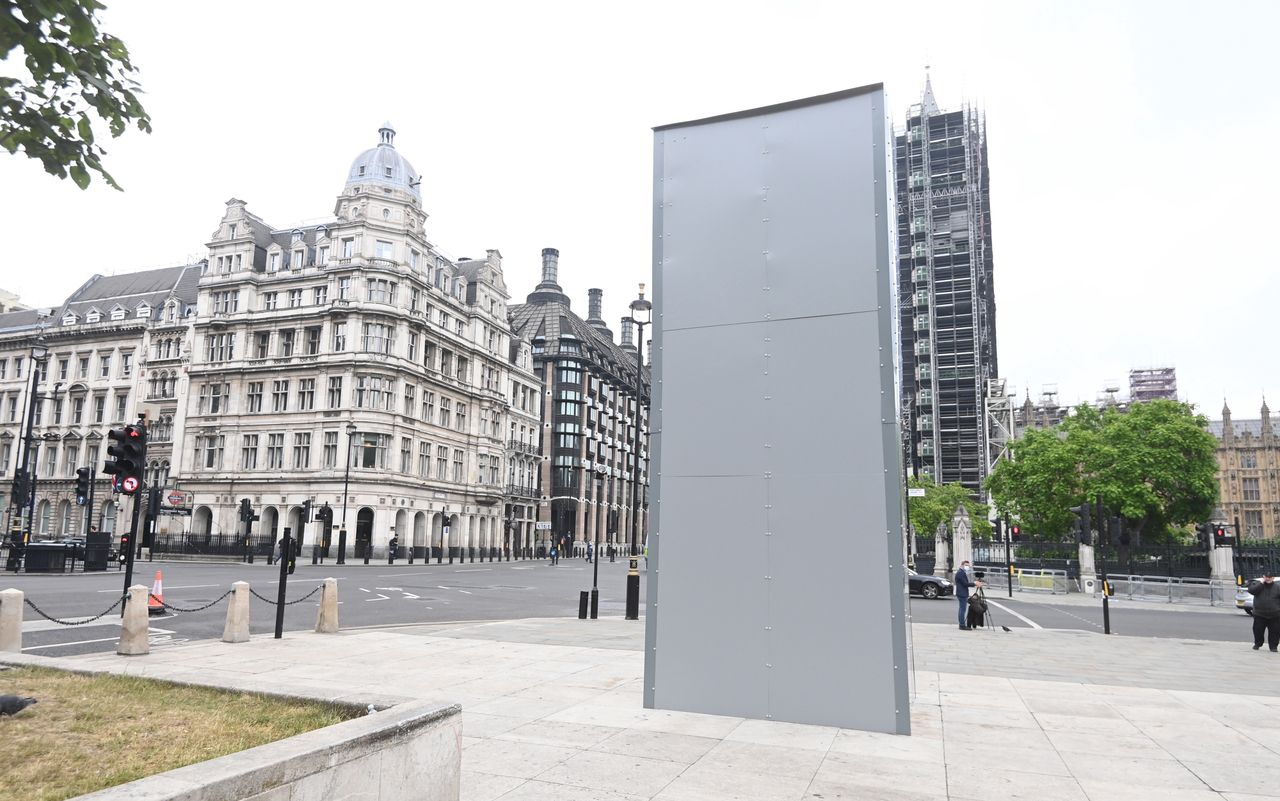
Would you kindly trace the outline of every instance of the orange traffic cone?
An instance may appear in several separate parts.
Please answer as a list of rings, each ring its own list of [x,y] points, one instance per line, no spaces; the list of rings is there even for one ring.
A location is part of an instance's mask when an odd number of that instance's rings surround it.
[[[162,574],[160,570],[157,570],[151,591],[148,600],[148,613],[152,615],[158,614],[162,614],[165,610],[163,599]]]

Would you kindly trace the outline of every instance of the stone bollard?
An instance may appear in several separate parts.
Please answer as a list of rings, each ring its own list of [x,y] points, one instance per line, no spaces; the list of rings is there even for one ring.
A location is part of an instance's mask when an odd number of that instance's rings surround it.
[[[250,637],[249,625],[250,621],[250,586],[248,582],[238,581],[232,584],[232,593],[227,612],[222,641],[228,643],[237,643],[249,641]]]
[[[149,635],[148,588],[142,585],[134,585],[129,588],[121,628],[121,634],[117,650],[118,655],[144,655],[149,653]]]
[[[339,629],[338,614],[337,585],[337,579],[331,577],[325,579],[323,583],[315,632],[320,633],[337,633]]]
[[[22,645],[22,634],[24,599],[24,592],[16,589],[7,589],[0,592],[0,652],[7,652],[20,653]]]

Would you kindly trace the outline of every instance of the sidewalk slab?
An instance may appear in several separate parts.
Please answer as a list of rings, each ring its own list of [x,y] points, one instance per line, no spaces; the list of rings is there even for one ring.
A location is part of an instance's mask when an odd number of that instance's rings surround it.
[[[264,635],[242,644],[203,642],[167,646],[128,660],[110,653],[59,658],[23,657],[23,661],[219,684],[245,690],[299,684],[337,696],[375,693],[463,704],[462,798],[468,801],[540,799],[619,799],[623,801],[765,799],[1052,799],[1099,801],[1157,793],[1169,799],[1239,799],[1273,796],[1280,769],[1280,657],[1237,643],[1135,638],[1056,630],[965,632],[946,625],[913,624],[914,691],[911,737],[642,708],[643,624],[611,618],[592,621],[552,619],[412,626],[324,635],[297,633],[278,641]]]

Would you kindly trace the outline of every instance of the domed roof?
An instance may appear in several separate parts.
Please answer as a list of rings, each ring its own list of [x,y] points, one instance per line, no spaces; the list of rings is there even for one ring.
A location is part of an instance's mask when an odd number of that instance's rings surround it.
[[[385,186],[409,192],[416,198],[421,199],[419,191],[420,176],[408,161],[396,151],[393,142],[395,135],[395,130],[388,121],[379,130],[379,144],[374,148],[364,151],[352,163],[346,183],[347,188],[353,185],[374,185]]]

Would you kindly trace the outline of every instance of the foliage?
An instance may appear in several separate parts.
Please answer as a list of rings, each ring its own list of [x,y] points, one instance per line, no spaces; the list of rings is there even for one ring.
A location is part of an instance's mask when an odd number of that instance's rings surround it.
[[[968,489],[957,483],[938,485],[928,478],[911,478],[908,482],[908,487],[925,489],[925,498],[909,498],[911,526],[918,535],[932,536],[940,523],[946,523],[950,527],[955,511],[960,504],[964,505],[969,515],[972,535],[976,538],[990,538],[993,528],[987,517],[989,509],[986,505],[973,500]]]
[[[1011,459],[998,464],[986,484],[997,506],[1019,520],[1030,539],[1058,540],[1070,533],[1075,519],[1070,507],[1100,498],[1110,514],[1121,516],[1124,529],[1137,546],[1145,535],[1149,542],[1178,537],[1186,525],[1207,519],[1216,503],[1218,492],[1214,437],[1207,431],[1207,420],[1185,403],[1162,400],[1131,404],[1126,411],[1111,408],[1104,413],[1084,405],[1055,429],[1029,431],[1011,445]]]
[[[99,31],[96,16],[104,6],[95,0],[7,0],[7,13],[0,13],[0,59],[6,60],[4,66],[28,73],[24,76],[0,75],[0,145],[11,154],[21,149],[27,156],[41,161],[46,171],[63,179],[70,177],[82,190],[90,184],[90,171],[97,172],[108,185],[121,189],[100,161],[106,152],[94,139],[93,116],[106,123],[112,139],[118,137],[132,124],[144,132],[151,132],[151,120],[138,99],[140,90],[127,48],[118,38]],[[13,51],[20,50],[24,57],[20,59]]]

